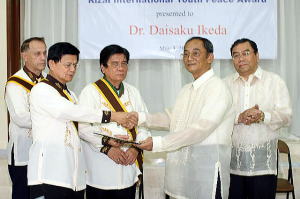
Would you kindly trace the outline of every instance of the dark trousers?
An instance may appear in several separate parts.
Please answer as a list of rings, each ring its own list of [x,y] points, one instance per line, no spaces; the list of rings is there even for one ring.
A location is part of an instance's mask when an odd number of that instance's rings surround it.
[[[221,192],[221,182],[219,173],[218,172],[218,177],[216,191],[215,199],[222,199]]]
[[[30,194],[28,185],[27,176],[27,166],[15,166],[14,159],[14,155],[13,150],[15,149],[12,149],[11,156],[11,165],[8,165],[8,169],[9,173],[12,183],[12,199],[29,199]]]
[[[12,199],[29,199],[29,188],[27,184],[27,166],[16,166],[8,165],[8,168],[10,176],[12,183]]]
[[[117,190],[116,189],[112,190],[104,190],[92,187],[88,185],[87,184],[86,193],[86,199],[135,199],[136,187],[136,185],[134,185],[128,188]]]
[[[240,176],[231,174],[230,183],[229,195],[229,199],[275,199],[276,192],[277,180],[276,175],[271,175],[249,176]]]
[[[46,199],[84,199],[84,190],[80,191],[74,191],[71,189],[63,187],[46,184],[40,184],[42,185],[38,185],[30,186],[30,195],[31,199],[34,199],[40,196],[44,196],[45,198]]]

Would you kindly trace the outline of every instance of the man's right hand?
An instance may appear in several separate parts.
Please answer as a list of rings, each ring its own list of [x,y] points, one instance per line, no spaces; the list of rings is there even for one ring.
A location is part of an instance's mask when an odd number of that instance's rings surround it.
[[[134,146],[143,150],[152,151],[153,147],[153,141],[152,137],[148,137],[148,138],[142,141],[138,144],[134,144]]]

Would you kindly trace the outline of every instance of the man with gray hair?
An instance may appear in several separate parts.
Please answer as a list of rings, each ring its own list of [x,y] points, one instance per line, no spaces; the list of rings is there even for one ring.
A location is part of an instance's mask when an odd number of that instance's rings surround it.
[[[5,99],[10,116],[9,131],[9,140],[7,149],[8,155],[8,166],[10,177],[12,181],[12,199],[29,199],[29,188],[27,185],[27,169],[29,149],[32,143],[31,132],[31,121],[29,107],[29,100],[28,98],[32,87],[43,78],[42,71],[44,70],[46,63],[46,59],[47,53],[44,38],[38,37],[33,37],[24,41],[21,46],[21,56],[24,62],[24,67],[21,69],[8,79],[6,86]]]

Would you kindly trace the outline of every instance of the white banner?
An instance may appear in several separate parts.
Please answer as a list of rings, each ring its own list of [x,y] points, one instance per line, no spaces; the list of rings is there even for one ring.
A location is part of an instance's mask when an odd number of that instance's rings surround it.
[[[232,44],[236,39],[245,38],[249,38],[257,43],[261,59],[275,59],[277,56],[277,0],[78,0],[79,32],[79,45],[81,53],[81,59],[99,59],[99,53],[101,49],[107,45],[114,44],[120,45],[128,49],[133,59],[179,59],[182,52],[185,41],[192,36],[199,36],[207,38],[212,41],[214,46],[215,58],[220,59],[230,59],[230,48]]]

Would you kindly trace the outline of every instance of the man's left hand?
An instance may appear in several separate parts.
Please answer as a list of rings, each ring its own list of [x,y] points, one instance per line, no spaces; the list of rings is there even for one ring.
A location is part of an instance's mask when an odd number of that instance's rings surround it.
[[[126,161],[126,165],[130,165],[134,164],[137,158],[138,154],[138,153],[137,149],[136,149],[132,147],[130,148],[126,151],[127,158]]]

